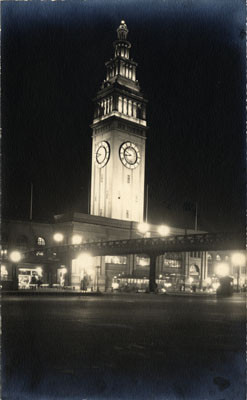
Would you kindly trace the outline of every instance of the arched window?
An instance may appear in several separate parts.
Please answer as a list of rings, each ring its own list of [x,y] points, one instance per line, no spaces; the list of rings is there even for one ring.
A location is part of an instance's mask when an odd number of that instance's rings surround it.
[[[211,254],[207,254],[207,257],[208,261],[212,261],[212,255]]]
[[[45,239],[42,237],[38,237],[36,242],[38,246],[45,246],[46,244]]]
[[[219,261],[221,261],[221,258],[219,254],[216,255],[216,260]]]

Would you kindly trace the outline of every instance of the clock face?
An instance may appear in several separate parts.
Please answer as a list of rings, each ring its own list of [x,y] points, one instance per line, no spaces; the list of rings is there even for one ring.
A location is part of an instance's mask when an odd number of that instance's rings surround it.
[[[102,168],[103,167],[106,165],[110,157],[110,146],[108,142],[104,141],[103,141],[99,143],[96,149],[96,160],[98,167]]]
[[[125,166],[128,168],[133,169],[137,167],[139,165],[140,161],[140,153],[138,147],[134,144],[130,142],[124,142],[120,147],[120,158],[124,166]]]

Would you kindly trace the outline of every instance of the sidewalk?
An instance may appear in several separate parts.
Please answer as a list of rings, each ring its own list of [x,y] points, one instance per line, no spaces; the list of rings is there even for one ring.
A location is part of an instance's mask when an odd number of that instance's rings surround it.
[[[22,289],[20,290],[10,290],[0,291],[0,294],[3,296],[56,296],[100,296],[103,294],[100,292],[87,292],[80,290],[76,290],[48,289],[43,289],[29,290]]]
[[[193,297],[212,297],[216,296],[216,292],[202,292],[193,292],[175,291],[168,291],[164,293],[164,295],[173,296]]]

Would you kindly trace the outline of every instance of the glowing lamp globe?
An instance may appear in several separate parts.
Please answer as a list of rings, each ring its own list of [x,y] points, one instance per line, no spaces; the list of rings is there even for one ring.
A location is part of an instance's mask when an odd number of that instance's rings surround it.
[[[18,251],[13,251],[11,252],[9,257],[12,262],[17,263],[21,260],[21,253]]]
[[[138,231],[143,234],[145,234],[149,229],[149,224],[145,223],[140,223],[138,226]]]
[[[169,227],[165,225],[162,225],[158,227],[158,232],[161,236],[165,236],[169,235],[170,231],[170,228]]]
[[[76,234],[72,236],[72,244],[74,245],[78,245],[82,243],[82,236],[77,234]]]
[[[64,235],[61,233],[58,232],[53,235],[53,239],[57,242],[62,242],[64,238]]]

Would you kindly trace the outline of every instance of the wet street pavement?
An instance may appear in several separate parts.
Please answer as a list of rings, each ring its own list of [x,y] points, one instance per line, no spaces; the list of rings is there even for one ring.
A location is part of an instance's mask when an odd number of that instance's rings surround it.
[[[232,298],[198,297],[186,297],[146,294],[116,294],[97,297],[38,297],[2,296],[2,399],[15,400],[29,399],[33,400],[68,399],[83,400],[118,399],[197,400],[245,400],[245,296],[236,294]]]

